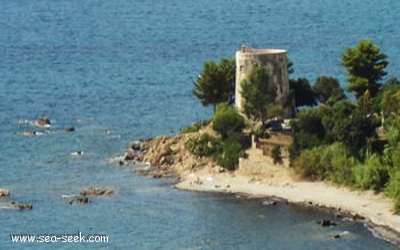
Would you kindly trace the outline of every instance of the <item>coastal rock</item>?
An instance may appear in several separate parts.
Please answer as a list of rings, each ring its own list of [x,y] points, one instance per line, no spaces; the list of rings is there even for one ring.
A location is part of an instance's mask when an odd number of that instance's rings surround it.
[[[185,134],[180,134],[173,137],[165,136],[160,136],[153,139],[149,139],[136,141],[130,146],[125,154],[126,157],[121,157],[120,165],[124,165],[125,163],[136,162],[134,163],[140,162],[145,163],[151,167],[143,169],[133,169],[132,171],[140,175],[148,176],[156,178],[170,177],[185,170],[195,171],[208,166],[212,172],[219,173],[226,171],[222,167],[218,166],[213,160],[208,157],[196,157],[191,154],[185,146],[186,141],[198,134],[196,133],[187,133]]]
[[[337,239],[341,237],[342,236],[338,233],[332,233],[334,234],[330,234],[329,236],[334,239]]]
[[[130,152],[127,152],[123,157],[123,161],[134,161],[136,158],[134,154]]]
[[[153,171],[152,170],[147,168],[145,169],[136,169],[131,172],[133,172],[140,176],[146,176],[151,175],[149,174]]]
[[[74,198],[67,203],[71,205],[76,204],[87,204],[91,202],[88,198],[89,197],[83,196],[82,197],[78,197]]]
[[[90,188],[88,189],[84,189],[80,191],[80,194],[84,196],[95,196],[110,195],[114,193],[114,190],[107,188],[103,189],[97,188]]]
[[[365,217],[362,216],[358,214],[355,214],[351,216],[350,219],[352,221],[356,221],[365,220]]]
[[[136,141],[134,142],[133,142],[130,148],[135,151],[141,151],[142,149],[143,144],[142,143],[141,141]]]
[[[135,172],[137,175],[142,176],[148,176],[156,179],[163,178],[167,178],[172,177],[172,174],[167,171],[160,170],[156,168],[146,168],[144,169],[137,169],[132,172]]]
[[[43,127],[47,127],[51,125],[50,119],[46,117],[41,117],[43,118],[39,118],[36,122],[37,125]]]
[[[329,220],[318,220],[317,223],[318,224],[322,227],[334,226],[338,225],[334,222]]]
[[[7,196],[11,195],[10,194],[10,191],[6,189],[0,189],[0,197]]]
[[[28,203],[29,204],[17,204],[13,202],[12,201],[12,205],[14,205],[14,207],[18,210],[20,210],[33,209],[33,205]]]
[[[29,210],[33,209],[33,205],[28,203],[26,204],[21,203],[17,203],[13,201],[9,202],[4,202],[0,203],[0,209],[13,210]]]
[[[152,176],[153,178],[158,179],[163,178],[163,173],[161,172],[157,172],[159,173],[153,173]]]
[[[165,145],[161,146],[159,153],[159,154],[161,157],[164,156],[169,155],[172,151],[170,147],[170,145]]]
[[[277,202],[275,200],[269,199],[268,200],[264,200],[262,203],[262,205],[267,206],[272,206],[277,205]]]

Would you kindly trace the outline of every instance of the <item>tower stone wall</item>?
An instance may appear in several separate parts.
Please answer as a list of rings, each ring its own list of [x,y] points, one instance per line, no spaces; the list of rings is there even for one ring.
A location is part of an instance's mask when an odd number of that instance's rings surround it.
[[[266,68],[270,75],[270,81],[276,86],[277,92],[277,96],[275,101],[284,107],[285,111],[284,117],[291,117],[293,110],[293,105],[292,96],[290,91],[287,67],[287,51],[279,49],[253,49],[246,46],[242,46],[241,50],[237,51],[235,56],[236,60],[236,79],[235,100],[235,104],[238,110],[242,111],[242,104],[243,100],[241,96],[241,90],[242,92],[241,84],[244,79],[246,79],[255,65],[261,65]]]

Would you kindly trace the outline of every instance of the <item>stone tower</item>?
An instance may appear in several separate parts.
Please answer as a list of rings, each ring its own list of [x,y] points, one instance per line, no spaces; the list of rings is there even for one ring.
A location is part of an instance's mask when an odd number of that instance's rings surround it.
[[[270,75],[271,80],[277,89],[277,96],[275,101],[284,107],[285,112],[284,117],[291,117],[293,112],[293,98],[290,91],[287,67],[287,57],[286,50],[274,49],[253,49],[243,45],[240,50],[236,52],[236,74],[235,105],[240,112],[242,108],[241,85],[242,81],[249,75],[254,65],[260,65],[265,66]]]

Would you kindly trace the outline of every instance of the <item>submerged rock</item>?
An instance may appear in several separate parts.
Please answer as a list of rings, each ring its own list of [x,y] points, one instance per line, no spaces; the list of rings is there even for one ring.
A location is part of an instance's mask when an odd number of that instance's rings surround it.
[[[90,188],[88,189],[84,189],[80,191],[80,194],[84,196],[97,196],[106,195],[110,195],[114,193],[114,190],[107,188],[103,189],[97,188]]]
[[[73,127],[69,127],[65,129],[65,132],[74,132],[75,130],[75,128]]]

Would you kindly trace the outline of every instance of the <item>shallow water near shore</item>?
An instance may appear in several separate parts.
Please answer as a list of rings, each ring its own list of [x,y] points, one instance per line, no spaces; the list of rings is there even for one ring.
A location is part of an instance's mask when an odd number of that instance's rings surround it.
[[[135,140],[164,134],[171,135],[194,122],[211,116],[212,108],[204,108],[191,94],[192,82],[201,71],[203,62],[233,56],[243,43],[256,48],[280,48],[287,49],[295,70],[293,77],[307,77],[312,82],[320,75],[336,76],[345,86],[345,71],[340,65],[340,54],[346,46],[354,46],[360,38],[371,38],[389,55],[389,76],[395,76],[400,70],[400,34],[395,28],[399,22],[400,1],[316,1],[231,1],[150,1],[124,0],[106,1],[46,0],[30,1],[0,1],[0,128],[0,187],[12,191],[8,199],[21,203],[33,203],[33,209],[24,211],[0,209],[0,249],[55,248],[154,249],[395,249],[393,245],[375,237],[362,223],[339,221],[336,227],[322,228],[314,222],[321,219],[333,219],[331,215],[321,211],[280,203],[276,206],[263,206],[261,201],[238,199],[233,196],[180,191],[173,188],[170,179],[157,180],[136,176],[130,169],[107,163],[107,158],[119,155]],[[12,243],[9,234],[75,234],[79,231],[83,234],[107,234],[109,243]],[[62,195],[77,195],[81,189],[94,186],[114,188],[115,195],[91,198],[92,202],[86,205],[69,205]],[[32,123],[41,116],[50,117],[52,124],[50,128],[39,128]],[[329,234],[342,233],[340,239],[332,239]],[[34,136],[23,135],[23,131],[36,131]],[[75,127],[75,132],[64,132],[67,127]],[[82,155],[70,153],[82,151]]]

